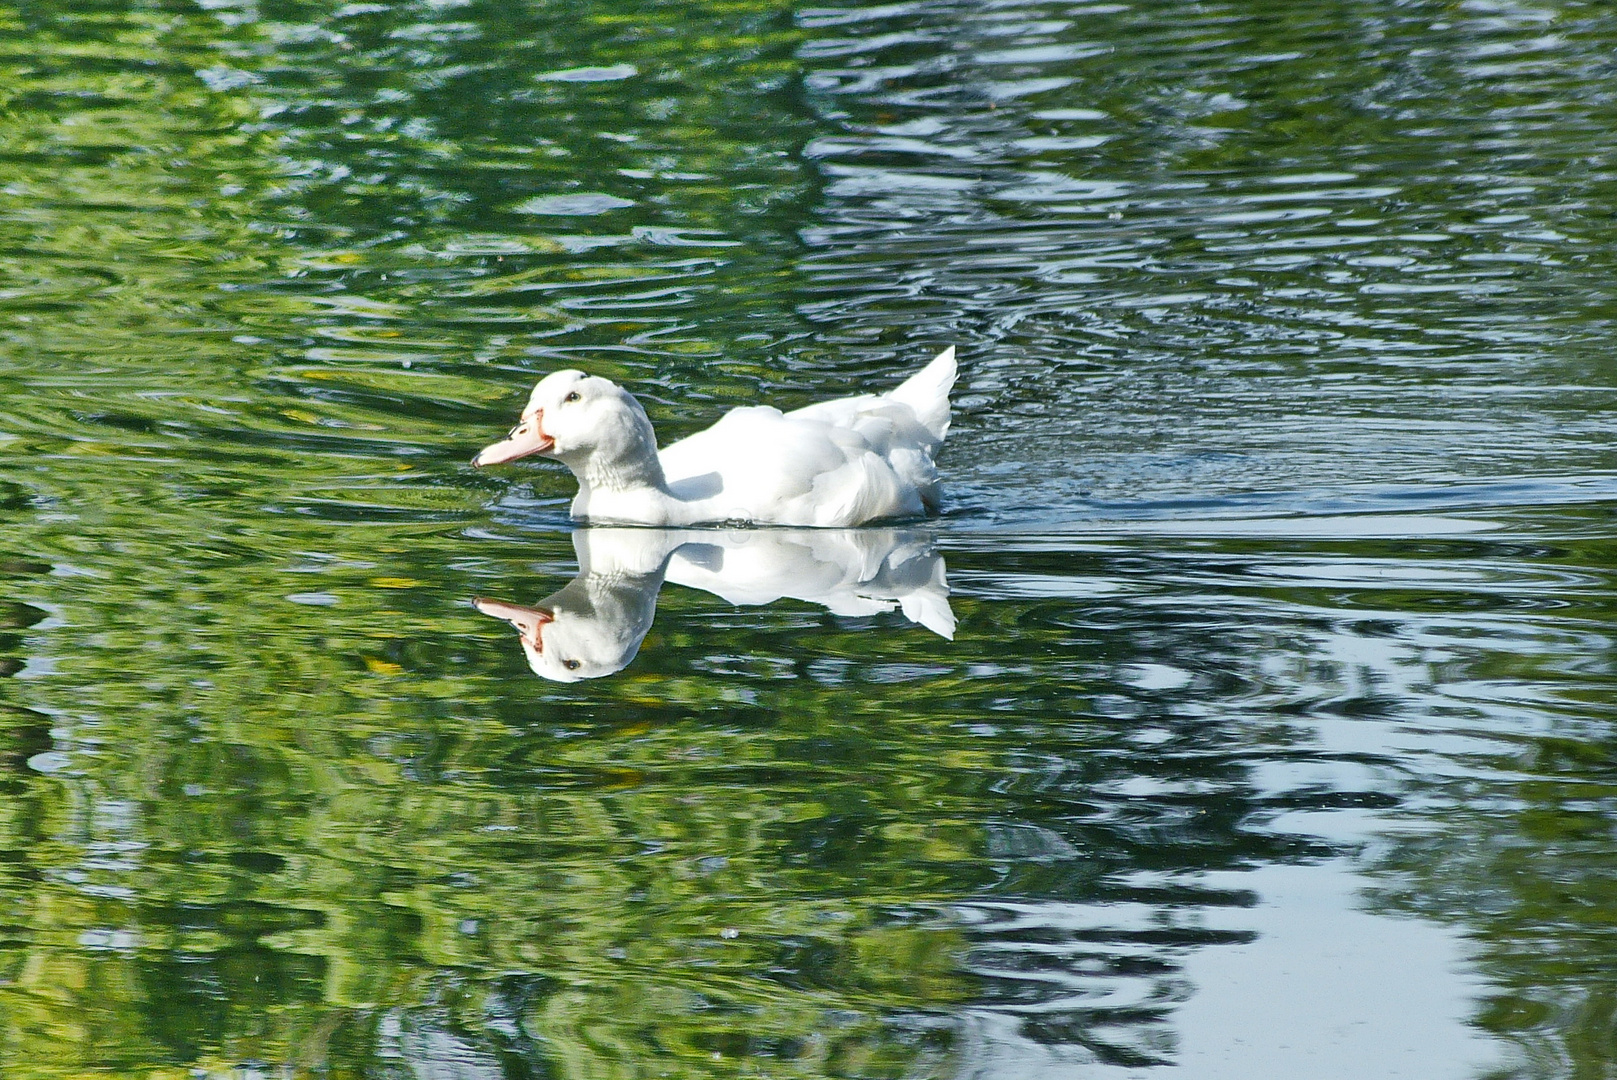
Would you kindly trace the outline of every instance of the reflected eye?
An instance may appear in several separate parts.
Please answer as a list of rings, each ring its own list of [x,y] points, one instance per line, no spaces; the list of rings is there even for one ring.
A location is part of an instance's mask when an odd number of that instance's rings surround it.
[[[570,393],[564,398],[564,402],[573,402],[581,400],[581,395],[575,391]]]
[[[569,670],[578,670],[582,663],[576,659],[568,659],[563,661],[563,666]]]

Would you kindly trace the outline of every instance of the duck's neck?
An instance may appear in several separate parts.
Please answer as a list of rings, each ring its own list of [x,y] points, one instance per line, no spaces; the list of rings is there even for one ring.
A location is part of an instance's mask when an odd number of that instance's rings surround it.
[[[601,494],[649,490],[668,494],[665,476],[653,443],[647,456],[621,457],[605,460],[598,453],[572,469],[580,484],[581,490],[586,488]]]
[[[655,434],[648,419],[637,403],[610,430],[604,432],[589,453],[561,458],[578,480],[579,492],[573,504],[574,515],[600,520],[619,520],[650,524],[668,524],[671,520],[671,507],[677,501],[669,490],[658,453]]]

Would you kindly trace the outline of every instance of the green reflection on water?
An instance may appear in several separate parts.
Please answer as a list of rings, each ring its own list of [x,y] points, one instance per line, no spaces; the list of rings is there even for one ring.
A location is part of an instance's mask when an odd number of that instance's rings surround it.
[[[634,385],[670,437],[762,392],[787,405],[882,374],[936,325],[977,347],[954,469],[965,521],[982,524],[1003,489],[1031,504],[1087,468],[1099,489],[1297,488],[1355,447],[1409,446],[1394,464],[1445,477],[1611,469],[1603,376],[1610,289],[1592,278],[1611,98],[1578,73],[1614,39],[1608,19],[1569,3],[1560,30],[1435,3],[1300,16],[1290,7],[1068,11],[1044,4],[972,24],[959,51],[927,11],[807,12],[758,3],[324,5],[262,2],[0,6],[0,675],[0,1033],[9,1074],[157,1076],[259,1062],[305,1075],[372,1075],[457,1062],[464,1075],[934,1075],[962,1069],[996,1017],[1093,1068],[1171,1064],[1184,954],[1242,940],[1199,919],[1253,898],[1199,885],[1198,874],[1352,849],[1268,827],[1282,813],[1366,808],[1431,830],[1389,848],[1378,901],[1466,927],[1496,992],[1476,1020],[1525,1048],[1520,1075],[1609,1075],[1612,994],[1609,503],[1485,515],[1498,532],[1457,538],[1409,527],[1385,537],[969,533],[941,528],[961,631],[952,645],[896,616],[841,620],[806,602],[737,610],[693,590],[666,589],[641,655],[621,678],[569,689],[532,679],[509,633],[468,606],[473,595],[545,596],[574,573],[557,471],[471,475],[464,458],[501,428],[536,372],[575,360]],[[1507,185],[1510,154],[1553,163],[1575,197],[1557,203]],[[1317,728],[1346,720],[1370,732],[1352,753],[1320,745]],[[1422,27],[1450,19],[1445,53],[1421,64]],[[1067,396],[1056,375],[1097,374],[1093,398]],[[1534,93],[1563,77],[1565,123]],[[1195,425],[1212,449],[1181,452],[1170,433]],[[1444,98],[1467,102],[1455,131],[1436,124]],[[1572,60],[1540,65],[1555,33]],[[937,129],[920,112],[959,98]]]

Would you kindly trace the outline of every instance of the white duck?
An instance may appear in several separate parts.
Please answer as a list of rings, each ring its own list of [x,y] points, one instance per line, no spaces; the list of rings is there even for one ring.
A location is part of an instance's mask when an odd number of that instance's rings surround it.
[[[939,486],[934,457],[950,426],[949,394],[958,373],[952,346],[890,392],[826,401],[787,413],[765,406],[735,408],[711,427],[658,451],[652,425],[636,399],[611,381],[570,369],[546,376],[535,387],[517,425],[506,439],[485,448],[471,461],[475,468],[537,454],[562,461],[574,473],[580,487],[571,507],[572,516],[598,522],[675,526],[723,522],[845,528],[883,519],[920,516],[939,507]]]

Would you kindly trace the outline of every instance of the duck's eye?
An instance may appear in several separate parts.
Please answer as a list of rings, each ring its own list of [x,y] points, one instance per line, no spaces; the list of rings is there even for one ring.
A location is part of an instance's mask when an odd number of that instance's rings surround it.
[[[564,398],[564,402],[573,402],[581,400],[581,395],[575,391],[570,393]]]
[[[576,670],[580,668],[581,662],[576,659],[567,659],[563,661],[563,666],[569,670]]]

